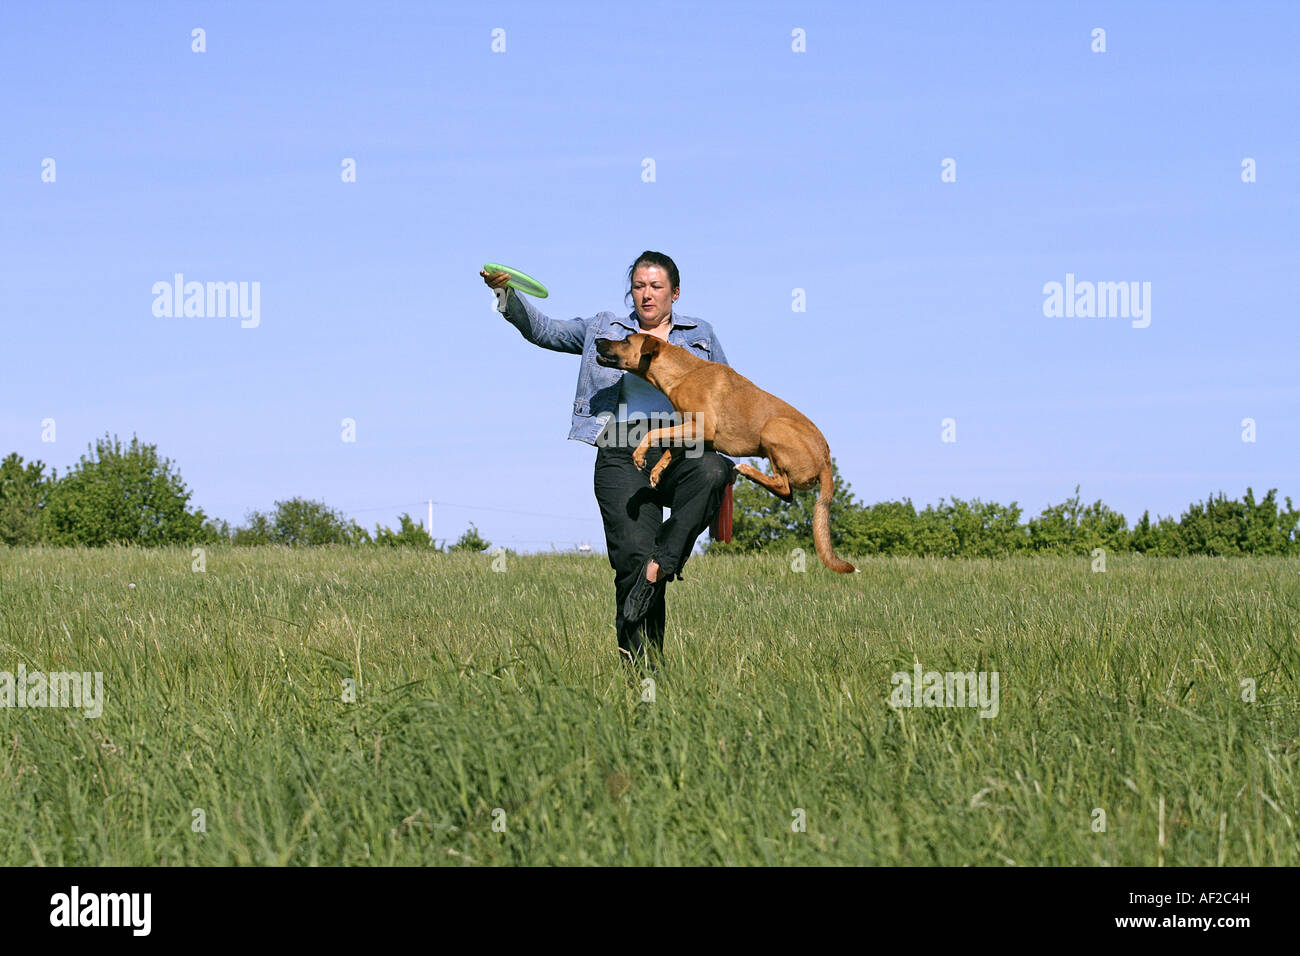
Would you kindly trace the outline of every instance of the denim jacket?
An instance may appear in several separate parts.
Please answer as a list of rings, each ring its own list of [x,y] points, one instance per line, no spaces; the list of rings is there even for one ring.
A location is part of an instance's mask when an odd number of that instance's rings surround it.
[[[596,361],[595,339],[601,338],[620,340],[641,330],[635,311],[621,318],[611,312],[601,312],[593,317],[553,321],[532,305],[527,296],[520,296],[511,288],[506,298],[504,316],[530,343],[555,351],[581,354],[581,358],[569,437],[594,445],[606,422],[616,415],[622,377],[627,372],[601,366]],[[707,360],[728,364],[724,353],[710,324],[702,320],[674,313],[668,339],[669,344],[680,346]]]

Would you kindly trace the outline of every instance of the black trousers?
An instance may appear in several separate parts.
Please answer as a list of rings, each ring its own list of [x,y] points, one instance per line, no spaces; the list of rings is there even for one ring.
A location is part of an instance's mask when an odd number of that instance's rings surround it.
[[[627,623],[623,616],[623,604],[647,559],[653,557],[660,567],[659,580],[670,580],[670,575],[679,577],[699,535],[708,528],[734,475],[734,461],[706,447],[699,457],[687,457],[687,452],[699,453],[700,449],[673,448],[674,456],[655,489],[649,486],[649,474],[665,449],[652,446],[648,451],[644,470],[638,469],[632,461],[633,447],[609,445],[597,449],[594,473],[594,489],[603,518],[609,561],[615,573],[616,626],[619,648],[634,660],[651,648],[661,654],[664,640],[666,603],[662,592],[641,622]],[[671,516],[664,522],[663,507],[671,508]]]

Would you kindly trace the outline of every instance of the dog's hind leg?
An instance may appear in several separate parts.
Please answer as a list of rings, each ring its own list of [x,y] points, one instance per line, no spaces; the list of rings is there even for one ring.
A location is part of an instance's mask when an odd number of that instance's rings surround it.
[[[760,434],[761,453],[769,459],[773,473],[785,479],[790,487],[797,490],[807,489],[817,484],[824,455],[812,446],[806,430],[800,423],[777,417],[765,423]]]
[[[793,495],[788,479],[784,474],[778,474],[774,476],[768,476],[746,463],[741,463],[736,466],[736,472],[744,475],[767,489],[786,502],[792,501]]]
[[[809,488],[817,481],[819,472],[816,458],[805,437],[804,429],[799,423],[777,417],[765,423],[760,434],[760,454],[769,459],[773,474],[769,477],[748,466],[738,466],[737,470],[769,490],[786,502],[793,501],[793,490]]]

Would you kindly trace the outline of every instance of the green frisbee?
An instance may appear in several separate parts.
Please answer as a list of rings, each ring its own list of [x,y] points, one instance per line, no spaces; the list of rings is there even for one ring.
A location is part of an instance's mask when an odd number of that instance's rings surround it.
[[[516,269],[496,263],[486,263],[483,268],[485,272],[492,273],[504,272],[512,277],[506,286],[539,298],[548,298],[548,292],[545,286],[532,277]]]

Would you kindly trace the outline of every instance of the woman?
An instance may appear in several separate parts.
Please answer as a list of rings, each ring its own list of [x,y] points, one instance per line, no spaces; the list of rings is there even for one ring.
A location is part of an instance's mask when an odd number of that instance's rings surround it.
[[[603,519],[609,560],[615,572],[616,624],[619,646],[628,661],[663,652],[666,582],[679,577],[697,538],[718,510],[734,472],[734,462],[709,448],[674,456],[654,489],[647,478],[664,449],[651,446],[643,471],[632,463],[632,452],[651,422],[672,422],[673,408],[666,396],[640,377],[597,364],[596,338],[621,339],[638,331],[653,335],[711,361],[727,361],[710,323],[674,313],[673,306],[680,294],[679,271],[669,256],[646,250],[628,269],[629,292],[635,310],[622,318],[610,312],[564,321],[551,320],[507,285],[508,274],[479,272],[486,284],[496,292],[499,310],[531,343],[550,350],[582,354],[569,437],[597,446],[593,486]],[[663,521],[663,507],[671,508],[670,519]]]

